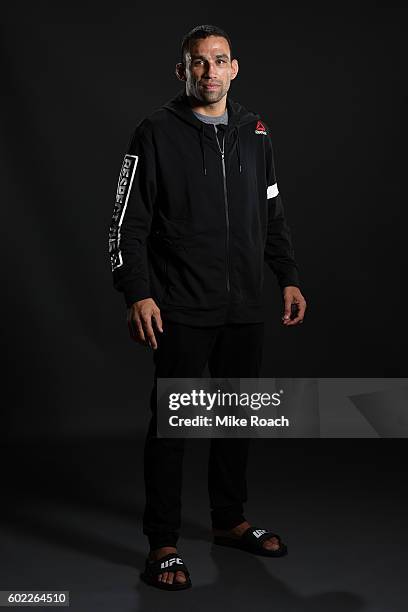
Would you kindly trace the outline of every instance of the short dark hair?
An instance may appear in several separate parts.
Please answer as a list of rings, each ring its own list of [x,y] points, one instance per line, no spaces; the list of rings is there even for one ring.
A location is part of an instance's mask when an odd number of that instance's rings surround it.
[[[185,65],[185,55],[190,49],[191,40],[193,41],[206,38],[210,36],[218,36],[222,37],[226,39],[229,45],[231,57],[232,60],[232,44],[230,38],[226,32],[220,28],[216,26],[212,25],[200,25],[195,27],[185,35],[182,40],[181,49],[181,62]]]

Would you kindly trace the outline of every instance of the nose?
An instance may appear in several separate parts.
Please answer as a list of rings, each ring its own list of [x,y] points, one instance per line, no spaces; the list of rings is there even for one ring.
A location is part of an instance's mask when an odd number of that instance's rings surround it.
[[[215,62],[211,61],[207,61],[206,64],[205,76],[209,78],[213,78],[217,76],[216,67],[216,66]]]

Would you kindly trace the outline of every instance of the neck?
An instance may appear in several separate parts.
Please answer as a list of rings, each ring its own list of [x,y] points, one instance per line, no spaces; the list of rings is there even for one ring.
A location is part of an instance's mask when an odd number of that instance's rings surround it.
[[[197,112],[204,115],[211,116],[220,116],[225,112],[226,108],[226,101],[227,95],[225,94],[222,99],[217,102],[207,104],[203,105],[202,101],[198,100],[193,96],[187,94],[187,98],[190,105],[192,109]]]

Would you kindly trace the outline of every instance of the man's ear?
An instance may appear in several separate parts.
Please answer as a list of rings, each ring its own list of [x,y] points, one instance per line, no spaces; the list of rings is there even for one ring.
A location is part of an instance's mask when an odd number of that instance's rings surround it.
[[[175,72],[178,79],[182,81],[186,81],[185,69],[184,65],[181,62],[176,64]]]
[[[237,76],[239,69],[238,59],[232,59],[231,64],[231,80],[235,79],[235,77]]]

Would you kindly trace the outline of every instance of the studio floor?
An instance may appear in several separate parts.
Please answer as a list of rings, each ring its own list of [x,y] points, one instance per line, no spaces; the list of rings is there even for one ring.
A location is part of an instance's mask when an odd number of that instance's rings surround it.
[[[206,476],[208,440],[187,440],[184,460],[183,523],[178,548],[190,570],[193,589],[170,593],[146,586],[139,578],[147,553],[147,541],[141,530],[144,496],[142,462],[143,438],[131,437],[119,440],[65,440],[58,443],[12,444],[3,447],[4,491],[0,537],[1,557],[0,589],[26,591],[70,591],[70,609],[76,612],[131,612],[164,609],[183,611],[204,610],[303,612],[406,612],[408,605],[406,566],[408,504],[405,484],[403,440],[252,440],[248,470],[248,500],[245,517],[255,525],[277,531],[288,544],[289,555],[282,559],[270,559],[215,546],[211,542]]]

